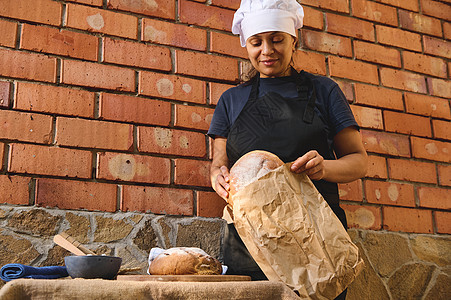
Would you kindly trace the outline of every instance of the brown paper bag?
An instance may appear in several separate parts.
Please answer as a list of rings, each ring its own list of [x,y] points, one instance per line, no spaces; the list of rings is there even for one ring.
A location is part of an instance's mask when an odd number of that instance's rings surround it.
[[[255,181],[241,190],[233,196],[233,213],[235,226],[244,243],[255,260],[269,280],[283,282],[293,289],[298,291],[302,298],[315,299],[334,299],[353,281],[364,265],[357,246],[353,243],[339,220],[310,180],[304,173],[296,174],[290,171],[290,164],[285,164]]]

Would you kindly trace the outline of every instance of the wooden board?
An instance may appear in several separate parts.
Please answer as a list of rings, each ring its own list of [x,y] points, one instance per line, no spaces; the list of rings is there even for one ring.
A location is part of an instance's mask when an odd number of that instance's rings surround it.
[[[116,280],[137,281],[174,281],[197,282],[213,282],[236,281],[249,281],[251,280],[250,276],[232,275],[118,275]]]

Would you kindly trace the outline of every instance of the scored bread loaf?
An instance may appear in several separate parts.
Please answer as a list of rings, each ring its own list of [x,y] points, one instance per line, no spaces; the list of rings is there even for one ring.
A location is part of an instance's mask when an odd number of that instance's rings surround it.
[[[229,173],[230,183],[230,193],[232,196],[241,189],[273,170],[285,164],[275,155],[269,152],[260,150],[254,150],[242,156],[232,167]]]
[[[222,272],[222,265],[218,260],[208,254],[200,248],[190,247],[176,247],[174,248],[166,249],[152,260],[149,265],[149,274],[154,275],[220,275]]]

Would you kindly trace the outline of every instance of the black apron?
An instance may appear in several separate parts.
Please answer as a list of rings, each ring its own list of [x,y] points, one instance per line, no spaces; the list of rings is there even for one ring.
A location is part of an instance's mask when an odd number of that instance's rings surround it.
[[[333,151],[328,145],[329,130],[325,122],[315,111],[316,94],[311,75],[302,71],[299,73],[292,68],[292,77],[297,86],[298,98],[292,99],[286,99],[276,93],[269,92],[258,99],[259,75],[252,80],[252,89],[248,100],[238,117],[232,126],[228,135],[226,149],[228,158],[232,166],[243,155],[254,150],[264,150],[274,153],[285,163],[292,162],[310,150],[315,150],[327,160],[335,159]],[[224,262],[229,268],[226,274],[245,275],[251,276],[253,280],[263,280],[267,278],[253,259],[237,233],[233,224],[228,224],[225,234],[223,250]],[[313,182],[340,220],[345,228],[347,228],[345,213],[339,206],[338,188],[336,183],[320,180]]]

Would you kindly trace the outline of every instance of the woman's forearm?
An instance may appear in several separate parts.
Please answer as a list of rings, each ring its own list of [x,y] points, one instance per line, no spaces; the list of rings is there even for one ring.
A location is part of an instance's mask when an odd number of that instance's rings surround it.
[[[360,178],[364,177],[367,171],[367,156],[365,152],[363,153],[352,153],[342,157],[336,160],[324,160],[324,167],[325,173],[323,179],[327,181],[338,183],[345,183],[353,181]]]

